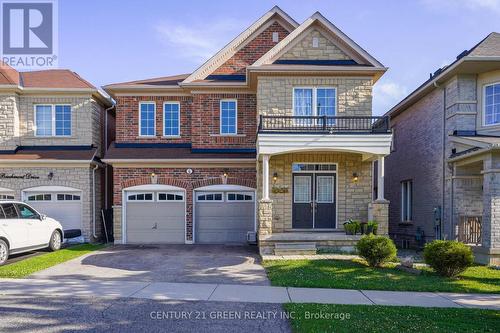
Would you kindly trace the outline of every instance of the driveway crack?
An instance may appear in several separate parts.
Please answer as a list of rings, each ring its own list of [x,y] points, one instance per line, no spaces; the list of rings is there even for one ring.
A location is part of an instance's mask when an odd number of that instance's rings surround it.
[[[376,305],[376,303],[367,296],[362,290],[357,290],[366,298],[374,305]]]
[[[216,284],[216,286],[207,299],[207,301],[210,300],[215,291],[219,286],[221,284]]]

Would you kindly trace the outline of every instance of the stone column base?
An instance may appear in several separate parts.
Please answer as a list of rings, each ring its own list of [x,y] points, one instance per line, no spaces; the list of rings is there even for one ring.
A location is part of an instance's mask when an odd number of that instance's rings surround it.
[[[122,206],[120,205],[118,206],[113,206],[113,229],[114,243],[117,244],[121,244],[123,243],[122,234]]]
[[[385,200],[378,200],[371,202],[368,206],[368,220],[372,220],[377,222],[378,224],[377,234],[386,236],[388,235],[389,221],[389,201]]]
[[[487,265],[496,266],[500,266],[500,248],[487,248],[479,246],[473,246],[470,248],[472,248],[474,255],[474,261],[477,263]]]
[[[273,218],[272,207],[273,200],[259,200],[259,207],[258,211],[259,213],[258,218],[259,216],[258,225],[258,235],[267,235],[272,234],[272,222]]]

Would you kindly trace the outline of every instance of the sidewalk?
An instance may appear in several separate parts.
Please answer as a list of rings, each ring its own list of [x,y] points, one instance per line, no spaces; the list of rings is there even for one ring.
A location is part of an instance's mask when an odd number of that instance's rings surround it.
[[[474,294],[380,291],[312,288],[275,287],[267,286],[215,284],[177,283],[158,282],[154,283],[130,281],[76,280],[60,280],[56,281],[36,279],[0,279],[0,295],[49,296],[116,297],[127,297],[157,300],[212,301],[269,303],[289,303],[356,304],[431,307],[470,307],[500,310],[500,294]]]

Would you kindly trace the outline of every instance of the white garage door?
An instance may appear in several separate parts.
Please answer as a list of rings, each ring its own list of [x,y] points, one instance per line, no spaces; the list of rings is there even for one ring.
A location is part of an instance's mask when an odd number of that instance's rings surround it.
[[[125,191],[126,202],[126,242],[140,244],[152,243],[156,244],[165,243],[170,243],[174,244],[185,243],[185,195],[184,191]]]
[[[197,243],[210,243],[214,244],[237,243],[246,243],[246,236],[248,232],[255,230],[255,196],[253,191],[213,191],[209,192],[201,191],[197,191],[195,195],[195,238]]]
[[[82,211],[81,192],[64,192],[60,191],[50,192],[30,192],[32,191],[24,193],[24,200],[38,211],[43,214],[55,219],[60,222],[64,230],[77,229],[82,229]]]

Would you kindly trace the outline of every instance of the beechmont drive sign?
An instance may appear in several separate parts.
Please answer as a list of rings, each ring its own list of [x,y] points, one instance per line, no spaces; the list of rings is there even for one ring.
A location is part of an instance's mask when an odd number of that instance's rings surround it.
[[[0,179],[40,179],[40,177],[32,174],[31,173],[27,173],[22,175],[8,174],[4,173],[0,173]]]

